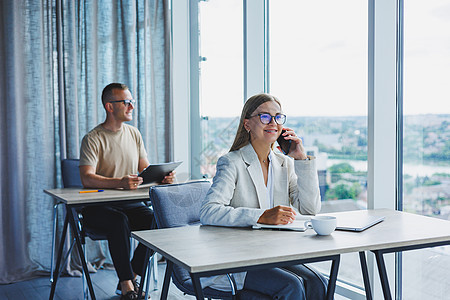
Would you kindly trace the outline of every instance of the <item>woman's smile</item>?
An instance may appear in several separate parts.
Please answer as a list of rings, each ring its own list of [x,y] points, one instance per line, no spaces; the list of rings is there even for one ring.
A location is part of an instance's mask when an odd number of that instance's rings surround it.
[[[268,129],[263,131],[266,131],[264,132],[271,133],[278,133],[278,130],[276,129]]]

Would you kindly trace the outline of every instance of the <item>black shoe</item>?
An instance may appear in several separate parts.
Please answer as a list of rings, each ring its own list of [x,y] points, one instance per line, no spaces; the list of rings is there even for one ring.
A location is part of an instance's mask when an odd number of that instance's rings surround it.
[[[138,283],[136,279],[132,280],[135,292],[136,291],[140,290],[139,289],[139,281]],[[116,289],[116,292],[114,292],[118,295],[121,295],[122,294],[121,289],[120,280]]]
[[[137,292],[139,289],[139,283],[135,278],[133,281],[132,279],[133,286],[135,291]],[[120,280],[117,287],[115,293],[118,295],[122,295]],[[145,295],[145,291],[143,291],[140,299],[144,299]],[[150,296],[149,297],[150,299]]]

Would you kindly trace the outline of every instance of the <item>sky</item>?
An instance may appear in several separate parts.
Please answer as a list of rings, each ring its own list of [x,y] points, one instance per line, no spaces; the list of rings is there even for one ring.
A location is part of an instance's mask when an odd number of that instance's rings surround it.
[[[284,111],[293,116],[346,116],[367,115],[367,1],[355,0],[325,0],[319,1],[273,0],[269,2],[270,12],[270,92],[281,100]],[[432,0],[425,2],[418,0],[409,0],[405,2],[404,79],[404,114],[450,113],[449,97],[450,65],[450,0]],[[201,108],[203,116],[218,117],[239,116],[243,103],[243,65],[242,0],[210,0],[206,2],[200,2],[200,41],[201,55],[207,58],[201,65]]]

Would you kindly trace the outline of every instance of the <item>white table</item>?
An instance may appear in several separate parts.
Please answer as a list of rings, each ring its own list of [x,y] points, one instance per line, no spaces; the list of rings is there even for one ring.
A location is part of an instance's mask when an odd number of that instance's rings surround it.
[[[80,193],[80,191],[84,191],[95,190],[93,189],[69,188],[64,188],[44,190],[45,193],[53,197],[59,201],[67,205],[81,205],[98,204],[110,202],[123,201],[129,200],[134,201],[138,200],[145,201],[149,199],[149,186],[140,188],[134,190],[114,189],[106,189],[102,192],[86,193]]]
[[[184,268],[191,274],[198,299],[202,297],[199,277],[208,276],[258,268],[262,268],[303,262],[325,260],[346,253],[359,252],[367,298],[371,299],[371,295],[364,251],[371,251],[375,253],[385,299],[391,299],[387,275],[382,254],[450,244],[450,222],[443,220],[386,209],[368,211],[369,214],[385,216],[384,221],[362,232],[335,231],[329,236],[318,236],[311,229],[304,232],[298,232],[263,230],[254,230],[246,228],[232,228],[208,226],[193,226],[133,232],[132,236],[149,248],[163,255],[168,261],[168,265],[162,293],[162,299],[167,296],[167,291],[172,269],[174,263]],[[354,214],[368,213],[365,211],[353,211]],[[334,215],[339,219],[339,213],[327,214]],[[332,269],[331,277],[335,276]],[[336,269],[339,263],[337,259]]]
[[[183,267],[190,273],[198,299],[203,299],[202,289],[199,281],[200,277],[266,268],[329,260],[333,261],[328,290],[330,299],[333,297],[339,262],[339,253],[322,249],[321,244],[334,238],[331,236],[318,238],[314,236],[315,242],[311,243],[303,238],[306,237],[297,232],[262,230],[253,230],[246,228],[234,228],[207,226],[186,226],[183,227],[132,232],[132,236],[145,245],[164,256],[167,260],[166,274],[161,299],[166,299],[173,263]]]
[[[67,188],[44,190],[45,193],[51,196],[66,206],[66,213],[62,235],[60,242],[55,270],[55,275],[53,280],[49,300],[53,299],[55,291],[57,280],[59,276],[59,271],[64,245],[67,229],[69,225],[73,233],[85,276],[91,297],[91,299],[96,300],[95,295],[85,259],[80,238],[80,233],[79,228],[77,225],[77,208],[89,205],[105,205],[113,203],[128,202],[136,202],[149,200],[149,187],[144,187],[134,190],[106,189],[102,192],[86,193],[78,193],[81,191],[90,189],[71,188]]]

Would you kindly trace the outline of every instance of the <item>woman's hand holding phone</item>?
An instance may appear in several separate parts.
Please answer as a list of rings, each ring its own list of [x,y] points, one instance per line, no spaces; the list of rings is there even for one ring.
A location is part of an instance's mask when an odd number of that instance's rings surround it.
[[[284,134],[286,131],[287,130],[283,129],[280,135],[277,140],[278,144],[279,144],[278,148],[283,154],[287,155],[289,154],[292,141],[290,140],[285,139]]]
[[[303,146],[302,141],[295,133],[293,129],[287,128],[283,128],[282,132],[277,141],[279,145],[278,149],[286,155],[288,155],[293,158],[297,160],[303,160],[307,159],[306,151]]]

